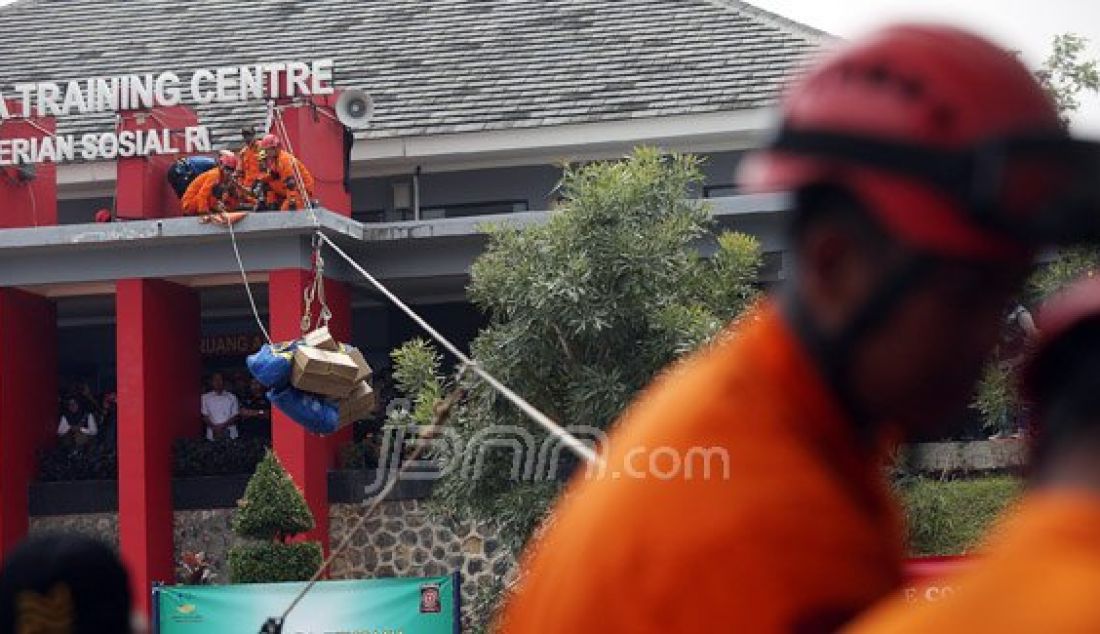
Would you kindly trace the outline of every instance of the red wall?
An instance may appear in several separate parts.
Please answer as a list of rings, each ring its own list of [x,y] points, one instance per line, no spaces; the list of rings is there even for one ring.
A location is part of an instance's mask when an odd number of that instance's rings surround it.
[[[58,421],[57,402],[56,310],[52,301],[15,289],[0,289],[0,552],[5,552],[26,535],[28,527],[28,487],[36,468],[34,457],[37,451],[51,443],[55,435]]]

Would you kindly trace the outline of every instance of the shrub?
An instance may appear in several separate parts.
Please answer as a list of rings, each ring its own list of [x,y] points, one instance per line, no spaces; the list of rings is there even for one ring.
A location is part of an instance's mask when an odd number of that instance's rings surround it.
[[[252,473],[264,456],[267,446],[263,440],[255,438],[228,439],[213,441],[209,441],[204,438],[184,438],[175,441],[173,449],[173,474],[177,477],[188,477],[222,475],[234,475]]]
[[[323,560],[321,545],[317,542],[307,542],[289,543],[270,542],[244,547],[238,547],[231,550],[228,559],[230,577],[234,583],[264,583],[307,580],[313,575]]]
[[[238,511],[232,528],[239,537],[260,541],[234,547],[230,550],[229,561],[231,582],[238,583],[298,581],[309,579],[322,562],[321,545],[316,542],[287,543],[290,539],[315,527],[315,521],[302,494],[273,452],[268,451],[260,462],[246,488],[244,495],[238,502]]]
[[[82,446],[60,445],[39,452],[39,480],[46,482],[60,481],[111,480],[117,479],[117,454],[115,448],[101,442],[93,442]]]
[[[1008,476],[994,476],[973,479],[938,480],[921,477],[908,478],[896,486],[908,519],[910,550],[913,555],[946,555],[963,554],[978,546],[991,525],[1016,498],[1021,490],[1021,480]]]

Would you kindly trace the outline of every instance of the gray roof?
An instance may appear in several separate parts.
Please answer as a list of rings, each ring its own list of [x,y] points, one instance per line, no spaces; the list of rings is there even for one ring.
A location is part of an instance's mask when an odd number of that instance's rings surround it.
[[[171,70],[177,71],[287,60],[336,59],[336,84],[366,89],[375,99],[376,110],[368,138],[405,137],[752,109],[774,103],[785,76],[830,36],[736,0],[256,0],[232,2],[225,0],[22,0],[0,10],[0,83],[6,91],[16,82],[63,80]],[[222,144],[235,139],[240,124],[263,122],[263,104],[199,107],[203,121],[214,128]],[[112,116],[90,115],[59,121],[61,131],[112,129]]]

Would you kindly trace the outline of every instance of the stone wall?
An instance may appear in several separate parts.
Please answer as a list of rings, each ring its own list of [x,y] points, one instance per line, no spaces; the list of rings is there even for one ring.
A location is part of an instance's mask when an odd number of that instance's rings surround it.
[[[85,534],[99,539],[117,548],[118,542],[118,518],[117,513],[91,513],[80,514],[30,517],[29,533],[54,532],[65,532]]]
[[[229,583],[228,558],[229,549],[242,541],[232,532],[232,521],[235,514],[235,509],[210,509],[202,510],[176,511],[174,522],[174,545],[177,562],[183,552],[203,552],[211,565],[211,569],[216,575],[214,581],[220,584]]]
[[[906,458],[908,470],[916,472],[934,474],[947,473],[974,473],[1020,469],[1026,465],[1029,453],[1028,443],[1024,440],[1012,439],[987,441],[922,443],[909,445],[909,450]]]
[[[440,522],[428,516],[421,501],[414,499],[384,502],[375,514],[356,533],[347,552],[334,560],[330,573],[333,579],[440,576],[461,572],[464,615],[468,621],[479,594],[501,580],[509,581],[514,571],[514,557],[486,527],[469,522]],[[204,552],[219,583],[229,583],[228,550],[241,541],[232,533],[233,508],[204,510],[176,511],[175,515],[174,538],[177,562],[182,551]],[[116,546],[118,542],[118,521],[115,512],[31,517],[31,532],[54,531],[77,532],[94,536]],[[330,507],[330,536],[333,546],[342,541],[361,516],[364,506],[360,504],[335,504]]]
[[[470,522],[439,522],[428,516],[420,500],[384,502],[375,516],[368,519],[355,535],[347,552],[333,561],[332,578],[360,578],[406,576],[439,576],[461,571],[463,612],[467,620],[479,594],[501,580],[508,582],[514,571],[514,557],[486,527]],[[335,545],[346,536],[360,517],[362,505],[336,504],[331,507],[331,540]]]

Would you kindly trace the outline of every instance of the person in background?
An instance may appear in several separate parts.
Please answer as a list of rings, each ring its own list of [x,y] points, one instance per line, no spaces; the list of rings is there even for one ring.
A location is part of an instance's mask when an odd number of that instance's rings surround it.
[[[250,381],[248,390],[241,403],[240,416],[240,433],[243,438],[256,438],[267,441],[271,441],[271,414],[270,405],[266,395],[266,389],[263,384],[254,378]]]
[[[278,209],[284,211],[304,209],[307,201],[303,199],[302,189],[304,188],[306,197],[311,201],[314,194],[314,178],[304,164],[289,152],[283,149],[281,139],[273,134],[267,134],[260,142],[260,180],[263,184],[267,209]]]
[[[118,418],[117,393],[113,391],[107,391],[103,396],[101,409],[102,415],[100,429],[100,436],[107,445],[112,448],[117,447],[118,433]]]
[[[238,398],[233,393],[225,389],[224,376],[220,373],[216,373],[211,376],[210,383],[210,390],[201,396],[201,414],[206,427],[206,439],[212,441],[227,438],[236,440],[240,434],[237,425],[240,413]]]
[[[32,535],[5,555],[0,576],[0,634],[128,634],[145,629],[133,623],[140,622],[140,616],[133,615],[128,575],[118,557],[110,547],[90,537],[67,534]]]
[[[1023,366],[1022,388],[1033,399],[1038,429],[1034,437],[1029,488],[967,568],[944,581],[958,590],[937,602],[910,603],[897,596],[865,614],[848,631],[854,634],[900,634],[932,632],[996,632],[1006,634],[1040,632],[1100,632],[1100,604],[1094,595],[1100,584],[1100,443],[1100,277],[1076,283],[1047,302],[1040,310],[1037,348]]]
[[[747,192],[790,192],[792,277],[779,295],[755,308],[699,353],[664,373],[628,408],[602,449],[605,466],[576,476],[525,555],[517,585],[498,624],[505,634],[723,632],[832,632],[900,586],[905,545],[900,510],[885,484],[884,466],[897,440],[933,436],[968,404],[986,360],[997,343],[1006,305],[1024,283],[1037,248],[1065,234],[1032,230],[1032,223],[1053,221],[1059,231],[1076,231],[1059,204],[1072,192],[1055,186],[1021,193],[1003,178],[987,183],[1005,195],[992,202],[971,190],[973,161],[995,139],[1045,139],[1061,153],[1071,146],[1049,97],[1017,56],[967,31],[931,24],[902,24],[845,44],[797,79],[783,100],[771,143],[741,160],[738,180]],[[1019,157],[1031,170],[1061,170],[1061,161],[1046,153]],[[1072,188],[1096,181],[1088,159],[1072,165],[1084,176]],[[989,218],[1017,228],[995,228]]]
[[[244,126],[241,131],[243,146],[237,151],[238,161],[238,180],[245,189],[251,192],[260,178],[260,143],[254,126]]]
[[[76,445],[83,445],[95,438],[99,432],[95,414],[86,405],[83,399],[75,395],[66,399],[57,430],[58,437],[65,443]]]

